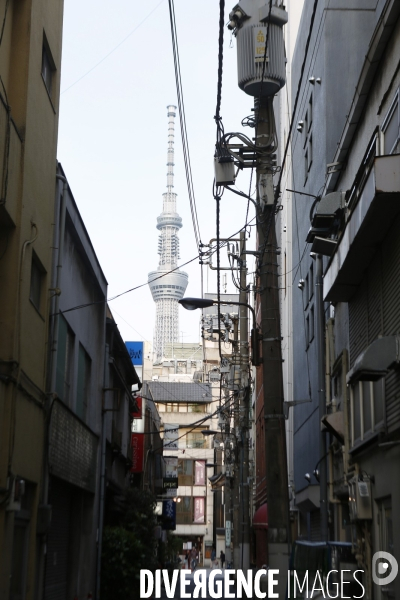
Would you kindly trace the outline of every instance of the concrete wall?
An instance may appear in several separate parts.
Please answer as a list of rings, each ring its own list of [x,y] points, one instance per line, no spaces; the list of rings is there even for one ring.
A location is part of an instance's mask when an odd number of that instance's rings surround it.
[[[34,598],[37,555],[36,521],[43,465],[43,449],[45,426],[46,360],[48,320],[48,289],[50,285],[52,230],[54,202],[61,52],[63,3],[49,0],[28,0],[24,2],[10,2],[6,13],[6,0],[0,0],[0,13],[6,18],[0,56],[0,74],[2,78],[0,113],[1,182],[0,219],[0,330],[0,420],[1,424],[0,445],[0,486],[3,498],[8,496],[10,483],[15,477],[26,480],[27,491],[24,502],[29,515],[29,527],[25,529],[23,544],[26,552],[26,563],[17,560],[18,549],[13,564],[13,546],[19,510],[6,511],[7,501],[1,504],[0,511],[0,596],[8,599],[10,591],[20,587],[28,600]],[[30,300],[31,264],[34,251],[43,269],[40,306],[35,308]],[[54,62],[52,92],[48,93],[41,75],[43,39],[44,33]],[[9,151],[7,141],[8,130],[10,134]],[[10,113],[4,109],[8,103]],[[4,182],[8,176],[7,190]]]

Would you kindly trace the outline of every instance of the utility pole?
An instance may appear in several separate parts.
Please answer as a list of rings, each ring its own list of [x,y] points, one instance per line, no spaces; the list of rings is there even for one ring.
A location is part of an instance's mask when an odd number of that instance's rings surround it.
[[[241,535],[240,518],[240,470],[238,450],[238,433],[240,430],[240,411],[239,398],[241,383],[241,364],[239,336],[239,320],[238,315],[232,319],[234,326],[234,334],[232,363],[232,375],[231,379],[234,399],[233,403],[234,409],[233,421],[234,425],[235,446],[233,450],[234,458],[233,483],[233,565],[235,569],[240,568],[240,539]]]
[[[255,129],[255,143],[249,138],[240,138],[241,142],[245,141],[245,147],[231,144],[225,148],[237,159],[237,165],[241,168],[256,168],[257,196],[258,274],[256,303],[259,307],[261,315],[265,448],[267,498],[268,510],[268,540],[269,566],[280,571],[281,575],[278,587],[279,597],[284,598],[286,587],[286,577],[282,576],[288,569],[289,537],[289,505],[285,429],[280,319],[279,301],[278,254],[275,225],[275,216],[279,192],[274,192],[273,180],[277,141],[273,107],[273,98],[285,84],[285,56],[283,36],[283,27],[287,20],[287,13],[276,0],[239,0],[229,15],[228,27],[237,38],[238,84],[243,91],[254,98],[254,118],[248,118],[247,123]],[[220,164],[225,159],[219,157]],[[225,133],[224,140],[230,135]],[[225,181],[230,182],[227,175]]]
[[[262,189],[267,190],[267,195],[273,193],[273,178],[271,161],[264,158],[257,158],[257,188],[258,192],[257,203],[260,217],[257,225],[259,256],[259,300],[261,311],[262,353],[264,410],[265,452],[268,517],[268,548],[270,568],[279,569],[281,573],[286,571],[288,563],[289,525],[289,509],[285,425],[283,409],[283,382],[279,300],[278,253],[275,225],[275,204],[270,202],[263,204]],[[255,101],[255,110],[257,126],[256,139],[257,148],[263,149],[263,139],[269,139],[271,132],[271,110],[272,98],[263,98]],[[279,577],[279,594],[283,598],[287,578]]]
[[[249,445],[248,441],[249,419],[249,374],[248,311],[247,307],[242,305],[248,303],[247,282],[246,247],[246,234],[243,230],[240,234],[240,249],[239,253],[240,269],[240,287],[239,302],[241,303],[239,316],[240,330],[239,340],[241,365],[241,403],[240,407],[241,413],[241,448],[242,458],[241,462],[240,501],[241,544],[241,557],[240,564],[242,570],[247,571],[250,567],[250,517],[249,508],[250,504],[249,491]]]

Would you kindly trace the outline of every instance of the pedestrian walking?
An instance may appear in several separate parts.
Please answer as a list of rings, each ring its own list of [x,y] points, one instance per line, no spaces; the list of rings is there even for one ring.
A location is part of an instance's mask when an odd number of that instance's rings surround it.
[[[221,550],[220,554],[221,568],[224,568],[225,558],[225,553]]]
[[[218,567],[218,563],[216,559],[216,550],[214,546],[212,547],[211,558],[211,568]]]
[[[191,551],[190,555],[191,559],[191,569],[194,571],[197,566],[198,560],[198,553],[196,547],[194,546]]]

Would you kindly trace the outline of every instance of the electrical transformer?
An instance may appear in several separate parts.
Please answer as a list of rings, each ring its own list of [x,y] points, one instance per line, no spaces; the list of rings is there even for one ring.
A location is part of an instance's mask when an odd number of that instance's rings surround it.
[[[288,22],[288,15],[282,6],[273,5],[270,11],[270,3],[265,0],[241,0],[234,7],[229,16],[230,20],[228,27],[233,32],[237,39],[238,84],[241,89],[251,96],[258,97],[274,96],[285,84],[286,61],[283,34],[283,26]],[[266,55],[265,66],[263,60]]]

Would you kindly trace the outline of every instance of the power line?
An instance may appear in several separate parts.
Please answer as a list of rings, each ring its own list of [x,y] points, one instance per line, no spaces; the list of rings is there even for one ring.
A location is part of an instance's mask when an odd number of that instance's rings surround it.
[[[121,46],[128,38],[132,36],[132,35],[161,5],[165,0],[161,0],[157,6],[133,29],[130,33],[109,52],[98,62],[90,69],[79,78],[73,83],[60,93],[63,94],[73,87],[95,69],[103,62]]]
[[[69,308],[70,309],[60,310],[60,314],[65,314],[65,313],[84,308],[98,304],[108,303],[124,295],[148,285],[147,280],[145,283],[138,285],[112,297],[86,303]],[[155,278],[151,281],[155,281],[162,278],[187,265],[201,257],[202,255],[198,254],[192,258],[184,263],[167,272],[166,272]],[[220,243],[221,247],[225,246],[230,239],[234,237],[243,230],[243,229],[251,224],[251,220],[250,222],[245,224],[245,226],[240,229],[226,239],[226,240]],[[216,248],[210,253],[213,254],[216,252]]]
[[[197,246],[198,248],[201,239],[197,213],[192,174],[189,148],[187,132],[183,93],[179,55],[179,51],[175,15],[174,4],[173,0],[168,0],[169,6],[171,33],[174,62],[175,77],[176,85],[182,143],[186,177],[189,199],[192,221]]]

